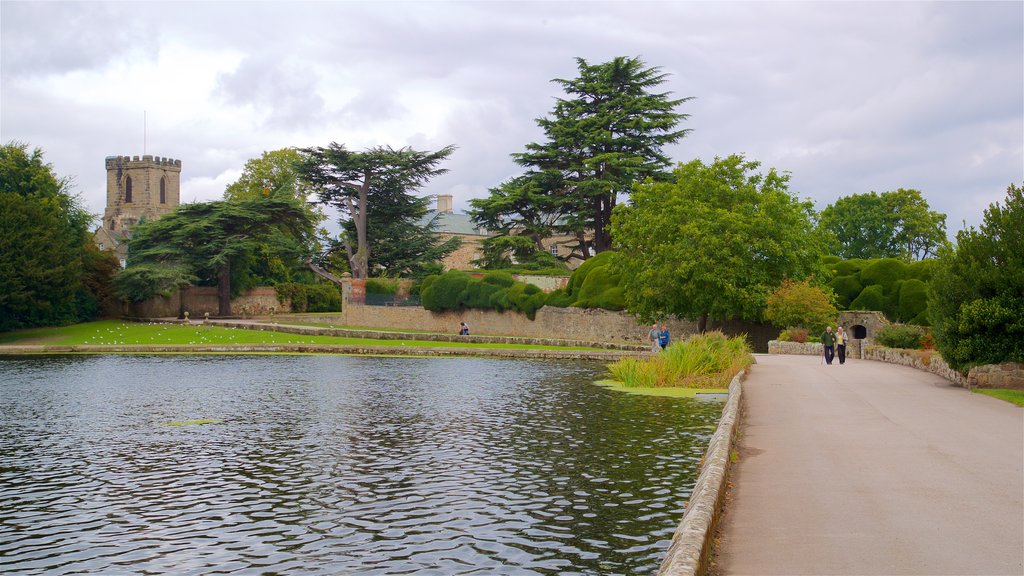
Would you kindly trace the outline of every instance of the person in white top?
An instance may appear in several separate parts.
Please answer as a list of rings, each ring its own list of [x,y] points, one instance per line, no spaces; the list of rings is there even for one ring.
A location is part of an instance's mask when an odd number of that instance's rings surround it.
[[[846,344],[847,338],[842,326],[838,326],[836,336],[836,350],[840,365],[845,364],[846,354]]]

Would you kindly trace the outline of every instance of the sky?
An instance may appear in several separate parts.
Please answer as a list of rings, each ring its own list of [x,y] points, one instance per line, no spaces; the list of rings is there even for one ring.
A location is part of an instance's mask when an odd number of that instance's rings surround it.
[[[105,156],[148,154],[182,160],[181,201],[218,200],[249,160],[273,149],[341,144],[354,151],[382,145],[432,151],[451,144],[458,148],[444,166],[449,172],[432,180],[419,194],[453,194],[456,212],[521,170],[509,156],[545,138],[535,119],[550,115],[562,89],[552,79],[577,77],[577,56],[594,65],[619,56],[635,57],[669,75],[661,89],[687,101],[676,110],[690,116],[679,126],[693,131],[663,151],[677,163],[739,154],[791,175],[790,192],[822,209],[844,195],[910,188],[920,190],[932,209],[946,214],[948,233],[980,224],[985,207],[1004,199],[1007,185],[1024,183],[1024,2],[308,2],[1,2],[0,7],[0,140],[41,148],[58,175],[71,177],[86,209],[98,215],[105,209]]]

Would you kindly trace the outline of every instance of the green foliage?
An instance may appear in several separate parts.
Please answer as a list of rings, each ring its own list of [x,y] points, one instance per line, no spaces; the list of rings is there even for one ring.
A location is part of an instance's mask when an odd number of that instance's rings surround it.
[[[903,282],[899,291],[898,300],[899,302],[897,314],[897,319],[902,322],[918,323],[914,321],[920,318],[926,318],[927,302],[927,284],[920,280],[913,278]]]
[[[927,309],[927,285],[931,278],[935,260],[924,260],[911,262],[890,258],[876,259],[854,259],[836,262],[830,259],[828,266],[833,275],[828,285],[836,292],[838,305],[843,309],[860,310],[872,310],[882,312],[893,321],[925,325],[929,324]],[[864,287],[877,287],[870,290]]]
[[[661,148],[681,139],[688,131],[675,128],[687,116],[673,111],[689,98],[670,99],[668,93],[658,91],[668,75],[636,58],[617,57],[608,62],[593,65],[581,58],[576,58],[579,74],[575,79],[554,79],[565,91],[567,97],[558,99],[550,117],[536,120],[547,138],[544,142],[527,144],[524,152],[512,155],[528,172],[491,190],[491,198],[474,203],[474,217],[481,223],[511,223],[536,239],[547,237],[556,231],[580,238],[580,255],[584,257],[611,249],[610,218],[619,194],[627,193],[634,184],[659,175],[671,163]],[[583,240],[586,231],[593,233],[592,243]]]
[[[993,203],[985,212],[980,230],[969,228],[958,233],[956,247],[943,250],[935,267],[929,290],[930,316],[939,352],[950,365],[963,371],[975,365],[1008,362],[1024,362],[1024,194],[1021,187],[1010,184],[1004,203]]]
[[[230,201],[219,201],[181,205],[173,212],[153,221],[139,224],[133,230],[133,236],[129,243],[128,268],[121,274],[135,274],[130,281],[118,282],[118,287],[126,287],[121,296],[132,300],[147,297],[146,280],[153,280],[147,291],[150,296],[160,293],[171,283],[193,276],[202,284],[219,286],[220,315],[229,315],[232,280],[244,275],[245,269],[269,239],[293,238],[299,246],[312,233],[313,223],[309,212],[295,199],[271,197]],[[156,269],[169,265],[177,267],[173,272],[163,273]],[[144,264],[150,270],[134,273],[130,269]]]
[[[808,339],[809,333],[808,329],[804,328],[789,328],[782,331],[778,336],[778,340],[783,341],[788,341],[801,343],[805,343]]]
[[[522,313],[532,320],[537,310],[546,304],[547,296],[538,286],[514,281],[508,272],[492,272],[481,278],[475,278],[465,272],[457,271],[449,271],[442,275],[429,277],[423,281],[420,293],[421,304],[425,309],[438,312],[447,310],[476,309],[486,309],[500,311],[510,310]]]
[[[835,237],[836,254],[845,258],[880,258],[923,259],[935,256],[937,249],[946,243],[945,226],[946,215],[931,211],[919,190],[899,189],[891,192],[850,195],[839,199],[821,212],[820,226]]]
[[[923,334],[921,330],[914,327],[903,325],[888,325],[879,330],[876,336],[876,341],[881,345],[892,348],[913,349],[917,349],[921,348]]]
[[[849,307],[852,301],[858,297],[862,291],[863,287],[856,275],[851,275],[847,276],[837,276],[828,284],[837,297],[837,303],[844,309]]]
[[[648,359],[625,358],[608,366],[613,377],[628,387],[662,387],[671,386],[693,388],[727,388],[734,375],[751,365],[753,361],[745,336],[728,338],[720,332],[709,332],[702,335],[697,335],[672,344],[662,352]]]
[[[393,279],[376,278],[366,279],[365,286],[365,290],[367,294],[376,294],[393,295],[397,293],[399,286],[398,281]]]
[[[571,306],[576,299],[567,293],[566,289],[560,288],[549,293],[547,301],[545,305],[554,307],[565,308]]]
[[[56,176],[51,166],[43,162],[43,152],[37,148],[30,152],[27,145],[13,142],[0,147],[0,278],[0,331],[29,327],[66,324],[93,318],[100,312],[100,299],[110,292],[109,275],[104,273],[104,256],[95,252],[88,230],[92,218],[80,205],[78,199],[70,194],[68,180]]]
[[[573,306],[581,308],[600,308],[610,310],[623,310],[625,306],[625,294],[621,284],[622,275],[613,266],[609,257],[609,263],[602,266],[594,266],[585,277],[579,289]]]
[[[787,278],[768,298],[764,317],[773,324],[782,327],[803,327],[816,332],[835,322],[837,311],[833,303],[834,295],[822,288],[813,285],[807,280],[795,282]]]
[[[872,285],[865,288],[861,293],[849,306],[849,310],[860,310],[883,311],[887,305],[884,289],[881,285]]]
[[[890,258],[883,258],[871,262],[860,271],[859,278],[863,285],[880,285],[887,295],[896,292],[895,283],[904,279],[907,275],[907,265],[902,261]]]
[[[332,312],[337,312],[342,310],[341,294],[339,289],[336,285],[328,283],[310,284],[287,283],[276,285],[278,299],[280,303],[290,302],[292,311],[297,313]]]
[[[616,266],[622,277],[627,309],[645,321],[670,316],[702,320],[740,317],[754,322],[761,319],[768,295],[786,278],[805,278],[821,270],[822,246],[814,231],[812,202],[798,200],[788,192],[788,175],[769,170],[767,174],[756,173],[760,165],[735,154],[707,165],[698,160],[678,166],[670,183],[647,182],[634,188],[631,205],[617,206],[613,220],[613,233],[617,247]]]
[[[422,152],[408,148],[374,147],[362,152],[353,152],[333,141],[328,147],[314,147],[301,150],[303,158],[297,167],[300,177],[315,189],[321,204],[332,206],[339,211],[343,233],[330,251],[343,247],[348,257],[350,270],[354,278],[367,278],[372,267],[384,269],[389,275],[418,276],[422,266],[428,265],[457,249],[459,240],[441,242],[433,232],[437,220],[432,220],[423,226],[419,221],[426,213],[429,199],[416,197],[413,193],[435,177],[448,171],[437,166],[454,152],[454,146],[447,146],[435,152]]]

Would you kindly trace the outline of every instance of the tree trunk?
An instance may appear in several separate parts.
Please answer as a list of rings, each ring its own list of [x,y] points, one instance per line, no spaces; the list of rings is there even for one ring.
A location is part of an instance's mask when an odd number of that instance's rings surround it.
[[[218,298],[219,316],[231,316],[231,304],[230,291],[231,293],[230,278],[231,273],[230,266],[230,262],[225,262],[218,273],[218,281],[217,290]]]
[[[707,329],[708,318],[708,314],[705,313],[700,316],[698,320],[698,332],[703,335]]]

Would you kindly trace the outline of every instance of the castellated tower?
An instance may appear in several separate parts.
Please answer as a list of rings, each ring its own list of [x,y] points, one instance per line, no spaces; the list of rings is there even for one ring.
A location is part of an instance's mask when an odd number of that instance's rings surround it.
[[[123,265],[128,250],[123,240],[131,236],[131,228],[143,220],[152,221],[175,209],[180,204],[180,184],[181,160],[145,155],[141,156],[110,156],[105,159],[107,178],[107,200],[102,222],[95,235],[95,241],[101,249],[115,251]]]

